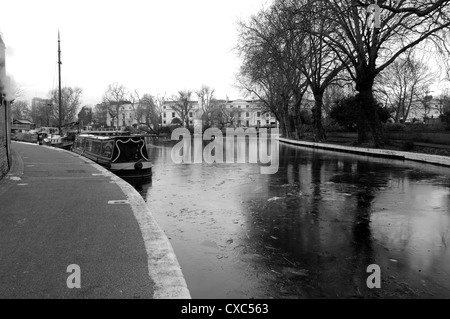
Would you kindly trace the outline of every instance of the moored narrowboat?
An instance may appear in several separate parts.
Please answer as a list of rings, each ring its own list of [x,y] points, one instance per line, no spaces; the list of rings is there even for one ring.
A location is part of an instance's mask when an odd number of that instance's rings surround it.
[[[142,136],[99,136],[83,134],[77,136],[71,150],[76,153],[84,156],[103,166],[112,172],[122,177],[129,178],[147,178],[151,176],[152,172],[152,165],[148,155],[145,138]]]

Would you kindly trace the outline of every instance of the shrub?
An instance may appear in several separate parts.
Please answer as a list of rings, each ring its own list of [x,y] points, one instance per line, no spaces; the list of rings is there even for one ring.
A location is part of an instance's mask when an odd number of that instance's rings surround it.
[[[398,132],[405,131],[406,129],[406,125],[398,123],[386,123],[384,126],[385,130],[389,132]]]
[[[401,149],[403,151],[409,151],[413,149],[415,145],[414,146],[414,142],[410,141],[407,141],[402,144]]]
[[[301,122],[306,125],[312,125],[313,123],[312,112],[307,110],[301,110],[300,113]]]
[[[334,104],[330,112],[330,117],[338,124],[344,127],[349,131],[355,131],[361,115],[360,112],[360,101],[359,94],[354,96],[350,96],[337,100]],[[379,118],[382,123],[386,123],[391,116],[389,110],[381,105],[375,98],[372,102],[376,105]]]
[[[448,112],[447,110],[444,114],[440,115],[441,121],[446,123],[446,124],[450,125],[450,109]]]
[[[161,134],[171,134],[171,130],[170,127],[166,126],[164,126],[160,128],[158,133]]]
[[[345,127],[338,124],[334,122],[332,122],[325,125],[324,128],[327,132],[348,132],[349,130]]]

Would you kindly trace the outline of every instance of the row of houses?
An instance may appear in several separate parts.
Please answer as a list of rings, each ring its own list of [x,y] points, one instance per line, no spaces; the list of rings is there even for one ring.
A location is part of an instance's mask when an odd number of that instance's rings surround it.
[[[205,124],[217,127],[223,125],[233,127],[262,127],[269,126],[273,127],[277,125],[277,121],[275,115],[267,111],[260,101],[256,100],[247,100],[239,99],[234,101],[220,100],[215,100],[213,105],[209,110],[208,116],[210,123]],[[197,101],[190,101],[187,108],[188,112],[188,124],[195,127],[202,124],[204,110],[201,98]],[[169,126],[181,119],[176,109],[176,101],[167,101],[163,103],[162,112],[162,126]]]
[[[233,127],[262,127],[269,126],[274,127],[278,124],[274,114],[266,111],[262,104],[256,100],[246,100],[240,99],[235,101],[219,100],[215,100],[213,106],[209,115],[210,121],[209,125],[215,126],[219,126],[223,125]],[[123,127],[131,126],[145,122],[145,117],[137,118],[135,109],[131,103],[127,103],[122,105],[119,115],[114,118],[107,112],[106,119],[108,126]],[[161,127],[167,127],[180,123],[184,120],[177,111],[177,101],[165,101],[162,106],[161,115]],[[187,122],[191,128],[202,124],[203,116],[203,110],[202,99],[195,101],[189,101],[186,110]]]

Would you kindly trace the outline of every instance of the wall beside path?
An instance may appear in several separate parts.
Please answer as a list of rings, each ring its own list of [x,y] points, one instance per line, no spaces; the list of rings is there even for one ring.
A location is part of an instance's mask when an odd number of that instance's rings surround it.
[[[0,179],[4,177],[10,169],[11,163],[10,138],[10,104],[5,98],[6,73],[5,66],[5,45],[0,35]]]
[[[9,114],[6,103],[2,103],[0,110],[0,179],[6,175],[10,168],[11,163],[10,140],[9,135],[7,130],[9,126],[6,120],[9,116]]]

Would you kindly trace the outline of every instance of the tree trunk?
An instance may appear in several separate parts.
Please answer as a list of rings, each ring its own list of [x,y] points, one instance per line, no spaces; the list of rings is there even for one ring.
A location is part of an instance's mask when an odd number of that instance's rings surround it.
[[[373,144],[377,148],[381,147],[384,143],[384,137],[381,122],[379,118],[378,113],[376,102],[373,95],[373,88],[374,82],[376,75],[368,70],[360,69],[358,72],[358,78],[356,84],[356,89],[359,93],[359,98],[361,105],[360,104],[361,114],[363,119],[370,130]],[[358,141],[365,140],[364,135],[366,134],[362,132],[362,126],[357,132],[362,135],[358,137]]]
[[[303,137],[302,130],[302,123],[300,111],[300,104],[299,102],[296,106],[295,104],[295,123],[296,139],[299,140]]]
[[[360,96],[362,105],[361,105],[363,112],[365,118],[369,126],[370,130],[372,134],[372,140],[376,149],[384,145],[384,134],[383,134],[381,122],[378,115],[377,106],[374,99],[373,95],[372,88],[364,87],[366,88],[360,90]]]
[[[322,124],[322,119],[323,97],[323,93],[316,93],[315,95],[314,93],[315,102],[315,106],[313,111],[314,129],[314,135],[315,141],[322,141],[326,139],[326,136],[325,131]]]
[[[358,141],[358,145],[368,142],[369,140],[367,133],[368,129],[368,124],[365,117],[363,108],[363,104],[360,98],[358,96],[358,121],[357,125]]]
[[[286,135],[287,138],[290,138],[292,135],[291,119],[289,113],[287,109],[285,109],[284,112],[283,116],[284,120]]]

